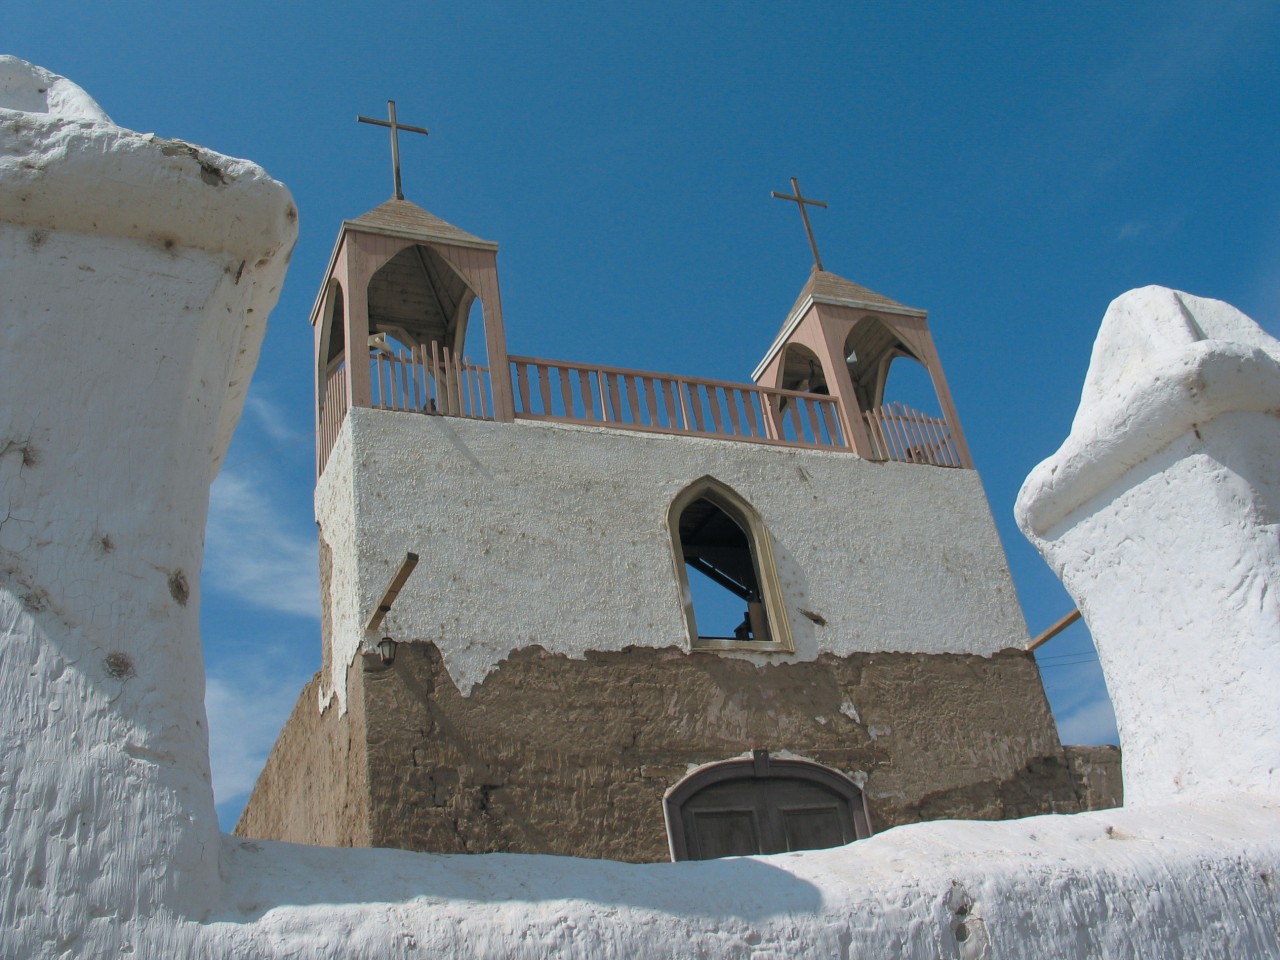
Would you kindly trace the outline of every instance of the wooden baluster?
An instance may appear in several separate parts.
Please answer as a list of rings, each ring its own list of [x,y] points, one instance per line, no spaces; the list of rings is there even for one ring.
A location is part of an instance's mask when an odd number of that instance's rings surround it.
[[[923,450],[922,436],[919,430],[919,425],[915,417],[916,411],[904,405],[900,407],[908,438],[908,456],[912,462],[927,462],[927,452]]]
[[[636,381],[637,375],[625,375],[624,380],[630,411],[630,422],[639,425],[643,425],[643,420],[642,413],[639,401]]]
[[[928,462],[932,465],[943,466],[945,455],[942,449],[940,438],[935,429],[935,420],[918,411],[917,415],[920,432],[923,438],[923,445],[927,455]]]
[[[877,411],[881,429],[886,441],[885,459],[896,461],[900,459],[897,436],[893,428],[891,407],[883,404]]]
[[[812,432],[812,437],[811,442],[815,445],[822,445],[822,435],[815,407],[817,402],[806,398],[804,411]]]
[[[720,435],[727,435],[723,428],[720,408],[721,392],[719,387],[705,386],[703,390],[710,413],[710,424],[714,433]]]
[[[466,404],[467,400],[465,391],[466,385],[463,375],[461,358],[457,352],[451,351],[451,356],[454,374],[454,381],[456,385],[457,407],[457,415],[463,417],[468,416]]]
[[[424,345],[419,345],[415,352],[415,377],[418,382],[418,388],[417,407],[420,412],[429,413],[434,412],[434,407],[432,389],[432,381],[429,362]]]
[[[934,430],[938,437],[941,464],[949,467],[958,466],[959,462],[955,454],[947,421],[943,418],[939,418],[934,421]]]
[[[760,427],[757,410],[758,402],[760,395],[759,391],[747,387],[743,392],[742,402],[743,410],[743,417],[746,429],[746,436],[754,438],[765,438],[765,433]]]
[[[659,416],[657,399],[653,377],[642,378],[643,391],[649,416],[649,425],[654,426],[662,426],[661,421]]]
[[[695,386],[683,380],[678,380],[678,389],[683,402],[687,393],[687,408],[689,429],[698,432],[704,432],[704,418],[701,399]]]
[[[741,391],[737,389],[725,389],[723,393],[730,427],[730,436],[742,436],[742,428],[739,416],[738,405],[741,399]]]
[[[815,411],[819,419],[821,430],[818,440],[821,446],[838,446],[834,441],[834,435],[829,418],[828,403],[825,399],[821,401],[815,401]]]
[[[451,396],[447,373],[443,356],[445,352],[438,341],[432,341],[432,359],[436,380],[437,402],[437,411],[442,415],[451,415]]]
[[[606,419],[611,419],[617,422],[628,422],[623,410],[616,376],[611,374],[606,376],[607,382],[607,395],[611,405],[612,417],[606,416]]]
[[[611,375],[598,368],[594,370],[595,384],[594,401],[598,400],[600,406],[601,418],[604,422],[609,422],[613,419],[608,402],[607,387],[607,381]]]
[[[828,421],[828,429],[831,440],[831,446],[839,448],[851,448],[850,439],[844,435],[838,414],[838,407],[835,401],[828,401],[822,406],[824,419]]]
[[[590,371],[580,368],[575,368],[575,372],[584,413],[583,418],[589,421],[593,421],[597,419],[595,412],[596,401],[591,384]]]
[[[527,368],[525,364],[513,361],[517,386],[517,395],[520,402],[520,408],[517,413],[530,413],[530,397]]]
[[[900,404],[895,401],[888,405],[889,415],[888,423],[894,434],[898,450],[897,460],[901,462],[908,462],[910,455],[910,446],[903,427]]]
[[[568,368],[561,366],[557,366],[556,370],[559,378],[562,398],[564,405],[564,418],[568,420],[576,419],[572,396],[572,389],[570,381]]]
[[[539,393],[542,403],[542,414],[549,417],[552,413],[551,377],[549,368],[545,365],[535,365],[539,386]]]
[[[800,421],[800,404],[796,402],[796,398],[792,396],[787,404],[787,411],[786,420],[791,422],[791,429],[795,431],[795,438],[791,443],[804,443],[804,421]]]
[[[758,395],[760,403],[760,411],[767,440],[768,439],[777,441],[783,439],[779,411],[779,399],[776,395],[762,390]]]
[[[469,414],[473,417],[479,417],[478,386],[474,374],[474,366],[469,357],[464,357],[462,364],[462,376],[466,385],[465,394],[469,407]]]
[[[688,424],[683,395],[679,394],[677,404],[677,394],[673,387],[678,386],[669,379],[662,379],[662,388],[671,429],[688,430]]]

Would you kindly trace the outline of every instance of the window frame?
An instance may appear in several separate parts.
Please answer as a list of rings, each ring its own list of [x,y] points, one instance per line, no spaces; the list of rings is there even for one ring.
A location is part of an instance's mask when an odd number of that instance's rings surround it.
[[[697,479],[679,492],[668,507],[667,518],[670,542],[690,651],[736,651],[762,653],[792,653],[796,649],[769,532],[758,512],[740,495],[726,484],[708,475]],[[720,509],[742,529],[748,542],[770,636],[769,641],[699,638],[680,529],[680,520],[685,509],[699,499],[706,499]]]

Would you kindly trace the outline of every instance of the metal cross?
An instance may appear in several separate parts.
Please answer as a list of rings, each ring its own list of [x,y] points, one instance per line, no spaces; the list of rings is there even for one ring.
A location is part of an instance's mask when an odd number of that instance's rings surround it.
[[[429,133],[428,129],[398,123],[396,116],[395,100],[388,100],[388,121],[358,116],[358,121],[390,128],[393,171],[394,175],[395,198],[403,200],[399,154],[398,133],[401,130],[425,135]]]
[[[796,202],[799,207],[813,255],[815,264],[817,270],[824,271],[814,236],[805,208],[806,204],[824,208],[827,208],[827,203],[806,198],[801,195],[796,178],[792,177],[790,181],[795,195],[788,195],[774,191],[771,192],[772,197]]]

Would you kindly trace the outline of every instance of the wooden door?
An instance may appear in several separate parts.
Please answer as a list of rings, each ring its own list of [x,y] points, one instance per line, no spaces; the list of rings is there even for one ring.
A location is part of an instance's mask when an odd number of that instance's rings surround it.
[[[851,842],[858,837],[849,798],[813,780],[779,776],[760,778],[748,776],[719,782],[703,788],[683,804],[681,816],[688,859],[709,859],[728,856],[777,853],[832,847]]]

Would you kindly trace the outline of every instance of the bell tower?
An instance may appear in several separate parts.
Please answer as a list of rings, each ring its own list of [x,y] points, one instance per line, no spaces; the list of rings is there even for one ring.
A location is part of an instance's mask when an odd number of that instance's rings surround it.
[[[791,178],[794,196],[773,192],[773,197],[798,204],[814,259],[812,272],[779,332],[752,376],[762,386],[827,394],[837,398],[841,426],[854,451],[865,459],[923,462],[939,466],[973,468],[973,463],[928,325],[926,311],[906,306],[824,269],[805,206],[827,206],[802,195],[795,178]],[[927,372],[943,416],[934,418],[885,396],[890,366],[897,360],[919,363]]]
[[[487,368],[505,372],[507,357],[496,259],[498,245],[461,230],[403,198],[399,162],[398,131],[402,129],[425,134],[426,130],[397,123],[394,101],[388,101],[390,121],[357,119],[391,127],[395,196],[360,217],[343,222],[311,315],[315,348],[317,476],[321,473],[347,410],[354,407],[413,410],[508,421],[514,418],[509,377],[496,376],[491,393],[481,382],[485,366],[472,363],[464,353],[473,304],[480,303]]]

